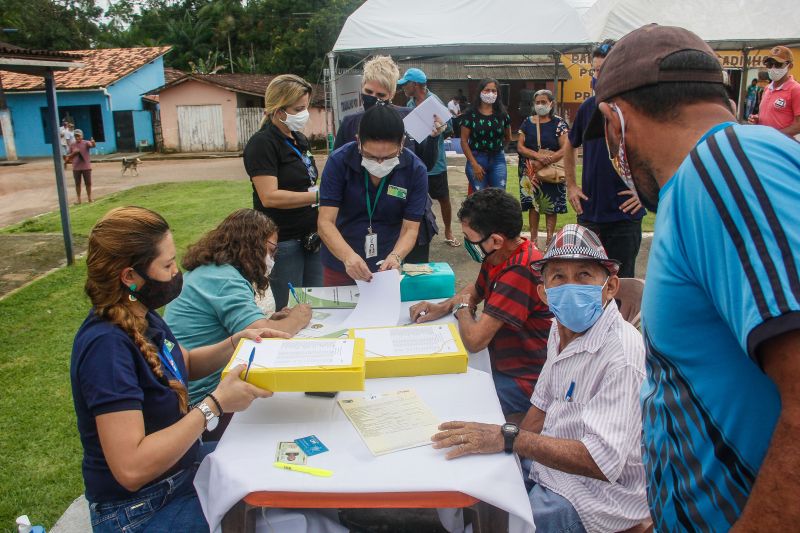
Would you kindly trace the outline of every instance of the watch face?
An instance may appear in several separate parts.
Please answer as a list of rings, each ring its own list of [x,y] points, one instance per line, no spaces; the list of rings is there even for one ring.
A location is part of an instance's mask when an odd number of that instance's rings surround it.
[[[517,425],[509,423],[507,423],[502,426],[501,430],[503,434],[512,435],[516,434],[520,431]]]
[[[211,420],[208,421],[206,428],[207,431],[214,431],[217,427],[219,421],[218,417],[214,416]]]

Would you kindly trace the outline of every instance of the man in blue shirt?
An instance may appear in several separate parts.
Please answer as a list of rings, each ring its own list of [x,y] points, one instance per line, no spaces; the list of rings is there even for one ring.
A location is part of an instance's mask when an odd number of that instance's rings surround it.
[[[431,137],[427,142],[438,142],[438,157],[433,167],[428,169],[428,191],[431,198],[438,201],[441,209],[445,232],[445,242],[454,247],[460,246],[459,242],[455,239],[451,228],[452,208],[449,193],[446,156],[444,145],[444,138],[448,130],[452,133],[451,121],[436,123],[441,124],[434,133],[437,133],[436,137]],[[427,98],[432,97],[444,105],[438,97],[427,88],[427,78],[424,72],[417,68],[409,68],[397,83],[401,86],[404,93],[409,99],[406,107],[413,109]],[[438,117],[443,120],[447,117]]]
[[[658,209],[642,310],[648,377],[643,390],[643,457],[648,477],[648,496],[656,531],[789,531],[800,523],[800,370],[800,186],[800,145],[771,128],[736,124],[723,84],[721,69],[714,52],[697,35],[680,28],[647,25],[623,37],[607,57],[595,90],[609,146],[622,176],[648,209]]]
[[[622,278],[635,277],[635,264],[642,238],[641,221],[646,213],[634,192],[627,188],[611,164],[602,133],[593,137],[584,135],[597,108],[596,98],[592,96],[583,102],[578,110],[572,127],[569,132],[569,142],[566,146],[564,160],[568,198],[577,215],[578,223],[590,229],[598,235],[610,258],[620,261],[621,265],[618,275]],[[603,62],[613,46],[613,41],[607,40],[592,51],[593,87],[601,71]],[[583,145],[582,186],[578,187],[576,181],[575,149]]]

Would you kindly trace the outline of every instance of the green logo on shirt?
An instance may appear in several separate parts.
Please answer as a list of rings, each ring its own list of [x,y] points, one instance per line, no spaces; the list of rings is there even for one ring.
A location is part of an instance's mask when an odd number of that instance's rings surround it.
[[[387,195],[401,199],[406,199],[407,195],[407,188],[398,187],[394,185],[389,185],[387,191]]]

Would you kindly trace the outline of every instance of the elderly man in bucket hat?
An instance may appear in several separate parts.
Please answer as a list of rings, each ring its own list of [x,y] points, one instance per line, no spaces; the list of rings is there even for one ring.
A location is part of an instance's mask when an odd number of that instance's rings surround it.
[[[496,425],[455,421],[442,424],[440,433],[433,436],[434,448],[451,448],[446,459],[480,453],[516,453],[532,462],[529,477],[535,483],[529,493],[535,524],[541,531],[604,532],[628,530],[648,518],[645,485],[645,475],[641,460],[641,415],[639,392],[645,375],[643,341],[638,331],[623,319],[614,300],[619,284],[617,261],[609,259],[596,234],[580,225],[568,224],[558,233],[542,259],[532,263],[531,268],[541,274],[543,282],[537,289],[556,317],[550,332],[547,359],[531,399],[532,405],[519,427],[513,424]]]

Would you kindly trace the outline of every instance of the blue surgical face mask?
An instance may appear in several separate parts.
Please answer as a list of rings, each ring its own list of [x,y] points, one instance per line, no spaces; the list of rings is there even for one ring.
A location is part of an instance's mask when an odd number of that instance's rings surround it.
[[[582,333],[594,325],[603,313],[602,292],[609,278],[601,286],[593,285],[567,284],[545,289],[549,307],[560,324],[573,332]]]

